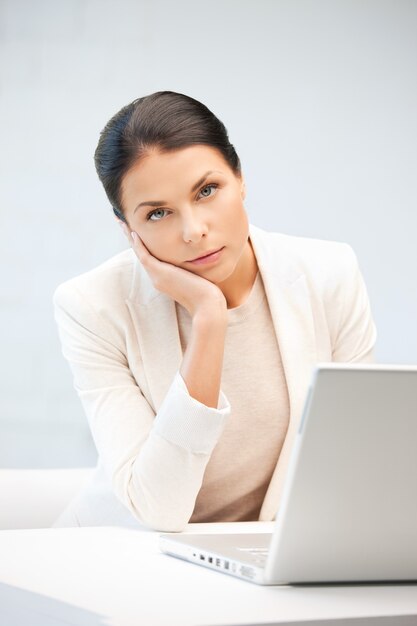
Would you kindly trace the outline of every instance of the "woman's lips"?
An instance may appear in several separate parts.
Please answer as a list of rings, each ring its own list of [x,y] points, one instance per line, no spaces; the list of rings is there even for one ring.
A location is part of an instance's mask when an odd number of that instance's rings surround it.
[[[202,264],[213,263],[217,261],[219,259],[224,248],[224,245],[222,248],[212,253],[202,257],[200,257],[194,260],[188,261],[189,263],[198,264]]]

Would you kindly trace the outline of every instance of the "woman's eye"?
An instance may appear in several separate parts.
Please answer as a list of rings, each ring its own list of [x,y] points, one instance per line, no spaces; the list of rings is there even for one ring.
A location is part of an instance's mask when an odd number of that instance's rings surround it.
[[[158,214],[164,213],[166,211],[163,209],[157,209],[157,210],[150,212],[147,216],[147,220],[152,221],[160,221],[158,218]],[[152,219],[154,215],[155,217],[156,215],[156,219]]]
[[[160,208],[152,211],[146,216],[147,221],[160,221],[164,217],[165,209]],[[206,185],[201,189],[199,193],[202,194],[205,198],[213,196],[212,189],[217,189],[219,185],[216,183],[211,183],[213,184]],[[209,193],[205,192],[209,191]]]
[[[211,192],[207,194],[208,193],[202,193],[206,191],[206,190],[210,190],[212,189],[210,188],[217,189],[218,185],[214,183],[215,184],[211,184],[207,185],[201,189],[200,194],[203,194],[203,197],[209,197],[214,194],[211,193]]]

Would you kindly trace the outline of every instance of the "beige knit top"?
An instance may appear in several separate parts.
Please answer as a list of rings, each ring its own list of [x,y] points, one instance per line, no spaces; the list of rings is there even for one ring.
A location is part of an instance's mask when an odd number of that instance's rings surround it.
[[[249,295],[240,306],[228,310],[228,326],[226,334],[221,388],[229,401],[233,411],[208,463],[190,522],[221,522],[258,520],[262,503],[281,450],[289,422],[289,402],[287,388],[278,345],[261,276],[259,271]],[[184,352],[190,335],[191,317],[185,308],[176,303],[176,308],[181,344]]]

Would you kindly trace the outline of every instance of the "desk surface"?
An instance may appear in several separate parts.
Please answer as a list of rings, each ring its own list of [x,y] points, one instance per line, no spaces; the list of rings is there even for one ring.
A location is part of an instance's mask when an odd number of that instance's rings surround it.
[[[380,623],[386,626],[409,626],[417,624],[417,585],[409,584],[387,585],[342,585],[306,587],[279,586],[263,587],[164,555],[158,549],[159,533],[114,527],[98,527],[0,531],[0,624],[7,626],[55,626],[75,624],[83,626],[201,626],[298,623],[305,620],[325,620],[333,618],[326,626],[334,625],[333,619],[374,616],[403,616],[394,618],[381,617]],[[188,532],[247,532],[272,530],[272,523],[189,524]],[[341,624],[374,626],[375,620],[342,620]]]

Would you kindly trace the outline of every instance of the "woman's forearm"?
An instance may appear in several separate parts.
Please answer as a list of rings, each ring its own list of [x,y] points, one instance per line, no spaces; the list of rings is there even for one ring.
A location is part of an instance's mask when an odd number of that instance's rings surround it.
[[[192,320],[192,328],[189,342],[185,351],[183,360],[180,369],[180,373],[184,380],[190,395],[203,404],[212,408],[217,408],[221,384],[225,339],[227,328],[227,310],[219,310],[218,312],[208,311],[203,311],[195,315]]]

